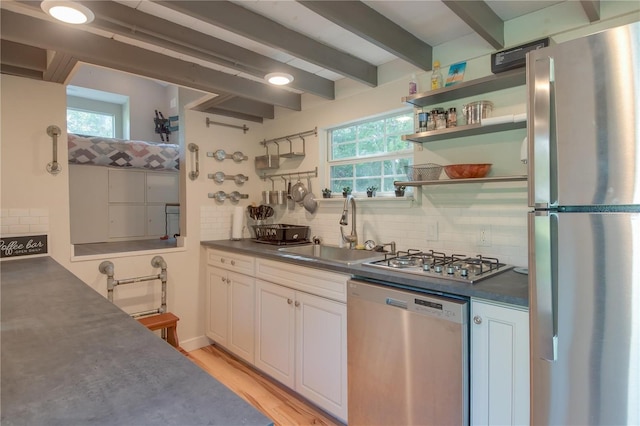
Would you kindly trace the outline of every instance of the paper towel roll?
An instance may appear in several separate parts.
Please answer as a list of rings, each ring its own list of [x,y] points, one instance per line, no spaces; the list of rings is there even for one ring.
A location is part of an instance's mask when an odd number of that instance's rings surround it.
[[[522,141],[521,146],[521,155],[520,155],[522,163],[527,164],[528,162],[528,140],[526,136]]]
[[[233,212],[232,225],[231,240],[238,240],[242,239],[243,230],[244,212],[244,208],[240,206],[236,206]]]

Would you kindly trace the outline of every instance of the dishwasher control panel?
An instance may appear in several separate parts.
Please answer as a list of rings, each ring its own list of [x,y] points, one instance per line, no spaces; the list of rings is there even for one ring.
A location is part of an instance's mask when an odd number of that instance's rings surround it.
[[[401,309],[421,315],[426,315],[466,325],[468,316],[467,308],[468,304],[467,300],[462,300],[451,298],[445,296],[433,295],[411,290],[400,290],[395,287],[382,284],[356,280],[349,280],[347,299],[354,298],[363,299],[373,303],[377,303],[385,305],[391,308]]]

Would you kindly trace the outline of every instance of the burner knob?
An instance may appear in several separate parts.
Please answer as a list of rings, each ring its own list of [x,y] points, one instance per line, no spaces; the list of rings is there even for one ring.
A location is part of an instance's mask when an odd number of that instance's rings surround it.
[[[429,272],[431,268],[430,269],[430,264],[423,264],[423,271],[428,272]]]
[[[460,275],[464,277],[467,277],[468,275],[468,269],[466,268],[462,268],[460,272]]]
[[[447,274],[452,275],[454,274],[455,270],[456,269],[452,266],[449,266],[447,269]]]
[[[436,265],[434,268],[435,272],[438,273],[442,273],[443,269],[441,265]]]

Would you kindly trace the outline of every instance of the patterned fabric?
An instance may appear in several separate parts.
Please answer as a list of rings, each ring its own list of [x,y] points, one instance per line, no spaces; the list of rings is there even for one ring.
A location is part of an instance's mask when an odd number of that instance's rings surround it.
[[[179,170],[179,146],[174,144],[153,143],[138,141],[68,134],[69,163],[91,165],[115,167],[138,168],[153,170]]]

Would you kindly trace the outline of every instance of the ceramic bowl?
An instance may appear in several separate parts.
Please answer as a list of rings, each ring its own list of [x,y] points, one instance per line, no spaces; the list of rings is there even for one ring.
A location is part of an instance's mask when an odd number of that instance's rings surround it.
[[[457,164],[449,165],[444,167],[445,172],[449,178],[454,179],[478,178],[482,178],[486,176],[490,170],[492,164],[482,163],[484,164]]]

